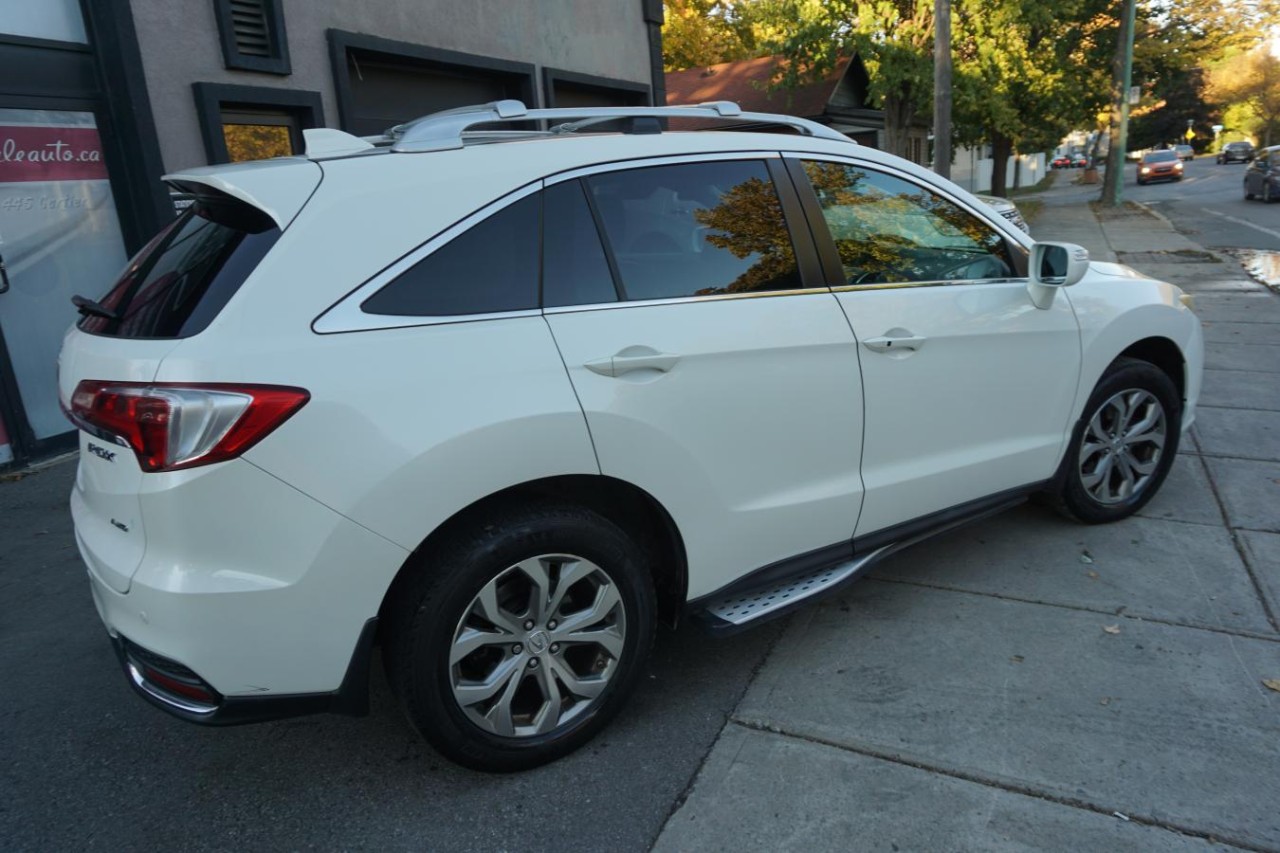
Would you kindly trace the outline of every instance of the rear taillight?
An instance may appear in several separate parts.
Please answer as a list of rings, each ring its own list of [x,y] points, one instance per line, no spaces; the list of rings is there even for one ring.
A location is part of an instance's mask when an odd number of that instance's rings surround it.
[[[67,413],[74,424],[101,438],[133,449],[144,472],[161,472],[193,467],[236,458],[273,431],[308,401],[309,393],[303,389],[279,386],[201,383],[194,384],[130,383],[84,380],[75,388]]]

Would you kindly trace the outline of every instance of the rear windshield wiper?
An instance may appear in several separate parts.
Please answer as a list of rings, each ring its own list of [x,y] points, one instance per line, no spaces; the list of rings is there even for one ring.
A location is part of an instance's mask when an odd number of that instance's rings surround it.
[[[74,295],[71,300],[81,315],[91,315],[100,317],[117,322],[123,318],[116,312],[91,299],[78,295]]]

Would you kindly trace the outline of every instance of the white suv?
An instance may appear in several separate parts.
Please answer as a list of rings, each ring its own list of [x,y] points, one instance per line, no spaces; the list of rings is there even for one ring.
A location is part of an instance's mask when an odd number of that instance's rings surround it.
[[[372,143],[332,130],[308,132],[308,156],[180,172],[166,179],[197,201],[138,255],[102,300],[76,299],[84,318],[67,335],[60,361],[61,396],[81,435],[81,460],[71,506],[95,601],[133,687],[150,702],[193,723],[230,724],[321,711],[363,713],[374,646],[411,721],[442,754],[473,767],[517,770],[579,747],[615,714],[641,674],[657,622],[689,617],[724,632],[759,622],[849,581],[881,557],[937,531],[1042,493],[1085,523],[1123,519],[1157,491],[1192,420],[1201,380],[1202,330],[1177,289],[1063,244],[1040,244],[971,195],[924,169],[797,118],[741,114],[729,103],[683,108],[531,110],[509,101],[424,117]],[[658,121],[673,116],[787,125],[801,133],[665,132]],[[502,122],[551,120],[552,130],[484,130]],[[622,132],[590,132],[611,118]]]

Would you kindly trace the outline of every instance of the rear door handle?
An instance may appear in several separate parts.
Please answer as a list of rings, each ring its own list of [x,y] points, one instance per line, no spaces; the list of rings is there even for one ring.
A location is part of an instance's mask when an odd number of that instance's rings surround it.
[[[865,347],[876,352],[905,351],[914,351],[921,348],[927,338],[920,336],[884,336],[880,337],[867,339],[862,342]]]
[[[636,346],[626,348],[613,356],[588,362],[584,365],[587,369],[604,376],[617,377],[633,371],[644,370],[653,370],[664,373],[670,371],[679,360],[679,356],[660,352],[647,347]]]

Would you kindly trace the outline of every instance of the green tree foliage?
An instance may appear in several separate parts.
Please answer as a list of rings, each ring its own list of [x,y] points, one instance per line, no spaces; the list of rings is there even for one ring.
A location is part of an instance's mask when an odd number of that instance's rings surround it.
[[[1214,69],[1210,90],[1215,99],[1234,108],[1228,110],[1227,116],[1235,120],[1224,135],[1233,137],[1232,131],[1242,131],[1265,146],[1280,143],[1280,62],[1264,45],[1251,51],[1230,57]]]
[[[818,7],[820,0],[802,0],[798,3],[785,0],[668,0],[664,3],[663,49],[664,67],[668,72],[775,54],[792,26],[792,6],[800,7],[802,14],[811,14],[804,7]]]
[[[1143,103],[1134,113],[1130,127],[1129,148],[1138,149],[1184,141],[1189,120],[1196,135],[1193,144],[1201,147],[1212,138],[1212,128],[1222,113],[1222,107],[1231,105],[1233,90],[1210,84],[1215,75],[1205,70],[1221,64],[1228,71],[1227,78],[1246,72],[1243,66],[1233,61],[1265,41],[1269,27],[1280,13],[1278,0],[1148,0],[1139,4],[1134,53],[1134,83],[1143,89]]]
[[[1116,49],[1122,0],[953,0],[954,141],[960,144],[991,143],[996,153],[996,191],[1001,192],[1005,161],[1011,153],[1049,150],[1070,130],[1095,127],[1111,96],[1111,57]],[[926,121],[932,106],[933,0],[667,0],[667,64],[674,69],[780,52],[786,59],[774,84],[785,88],[804,84],[831,71],[842,58],[857,52],[869,70],[871,100],[885,112],[887,150],[905,155],[908,127]],[[1214,117],[1213,105],[1206,102],[1200,69],[1256,45],[1270,23],[1280,18],[1280,0],[1140,0],[1133,77],[1146,91],[1144,108],[1139,111],[1135,140],[1162,139],[1193,118],[1197,135],[1205,134]]]
[[[1033,0],[1000,0],[994,3],[975,0],[956,0],[956,36],[953,46],[956,68],[956,138],[962,144],[990,142],[994,149],[993,194],[1005,194],[1004,179],[1008,157],[1015,152],[1031,153],[1051,149],[1073,128],[1089,123],[1105,102],[1108,89],[1105,56],[1113,41],[1107,7],[1112,0],[1061,0],[1053,5]]]
[[[778,4],[778,11],[795,22],[790,35],[780,47],[790,62],[782,71],[781,86],[794,86],[830,72],[840,58],[856,53],[866,65],[870,79],[870,97],[885,113],[887,150],[905,156],[908,128],[931,109],[933,22],[933,0],[826,0],[822,2],[791,1]]]

